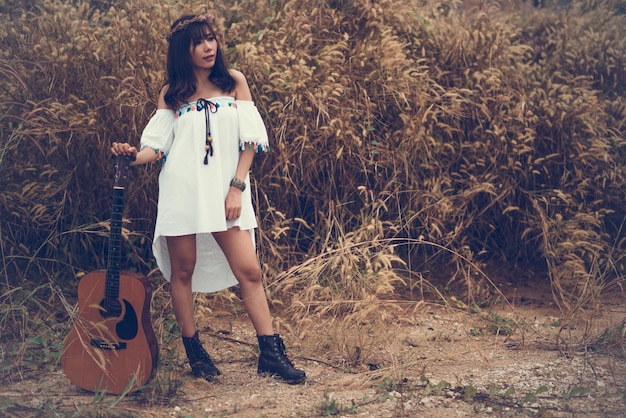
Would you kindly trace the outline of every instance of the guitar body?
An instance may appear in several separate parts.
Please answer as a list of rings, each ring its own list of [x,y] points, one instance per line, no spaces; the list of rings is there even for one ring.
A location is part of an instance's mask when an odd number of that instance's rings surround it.
[[[113,394],[120,394],[137,388],[146,384],[152,376],[157,365],[158,357],[158,345],[150,320],[151,288],[146,278],[136,273],[122,272],[119,276],[119,304],[121,311],[110,317],[103,315],[103,303],[105,292],[106,270],[99,270],[87,274],[80,280],[78,288],[78,316],[65,342],[65,346],[62,356],[62,367],[72,383],[83,389],[95,392],[102,391]]]
[[[132,156],[117,156],[116,167],[107,269],[94,271],[81,278],[78,287],[78,314],[74,319],[74,325],[66,338],[62,358],[62,368],[72,383],[85,390],[115,394],[127,393],[144,385],[150,380],[156,368],[158,360],[158,344],[150,321],[150,308],[152,292],[150,284],[140,273],[120,272],[122,239],[122,215],[124,203],[124,190]]]

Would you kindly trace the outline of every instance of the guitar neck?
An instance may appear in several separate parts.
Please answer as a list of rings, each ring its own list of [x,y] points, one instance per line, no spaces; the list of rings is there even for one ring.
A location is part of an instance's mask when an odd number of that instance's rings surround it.
[[[113,192],[113,206],[111,222],[108,257],[105,290],[105,296],[107,300],[117,300],[119,296],[119,280],[120,274],[121,252],[122,239],[121,235],[122,225],[122,219],[124,204],[124,188],[120,187],[114,187]]]

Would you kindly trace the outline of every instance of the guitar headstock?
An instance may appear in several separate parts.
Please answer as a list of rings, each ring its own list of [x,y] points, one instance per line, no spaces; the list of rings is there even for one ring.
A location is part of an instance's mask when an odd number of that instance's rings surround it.
[[[114,168],[115,172],[114,179],[115,179],[114,188],[125,188],[128,184],[130,168],[130,163],[135,160],[136,157],[133,155],[121,155],[117,156],[114,156],[115,164]]]

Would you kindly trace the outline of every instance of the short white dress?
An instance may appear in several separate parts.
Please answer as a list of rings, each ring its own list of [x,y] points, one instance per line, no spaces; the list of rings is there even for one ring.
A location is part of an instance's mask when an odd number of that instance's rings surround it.
[[[248,175],[245,180],[247,186],[242,194],[242,212],[239,218],[226,221],[225,200],[232,180],[235,175],[240,152],[248,147],[258,152],[269,152],[268,136],[265,125],[253,101],[243,101],[226,96],[204,99],[183,105],[176,110],[158,109],[144,129],[141,139],[141,148],[149,147],[162,154],[162,166],[159,176],[158,209],[153,244],[153,252],[158,266],[165,278],[169,281],[171,277],[171,267],[166,237],[196,234],[196,264],[192,279],[192,291],[197,292],[215,292],[229,287],[238,283],[223,252],[211,234],[234,227],[250,231],[252,245],[255,246],[254,230],[258,225],[253,207]],[[207,134],[212,137],[212,155],[206,155]]]

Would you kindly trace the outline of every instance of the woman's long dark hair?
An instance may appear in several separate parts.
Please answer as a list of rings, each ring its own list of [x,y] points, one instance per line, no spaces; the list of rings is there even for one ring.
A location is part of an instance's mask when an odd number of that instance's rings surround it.
[[[217,39],[214,31],[210,23],[205,21],[192,23],[185,29],[175,34],[169,42],[167,58],[168,89],[164,98],[170,108],[175,109],[185,103],[187,99],[194,95],[197,87],[195,81],[190,52],[190,46],[195,40],[204,39],[207,34],[211,34]],[[218,41],[218,47],[213,68],[208,79],[224,91],[229,93],[233,91],[236,83],[229,71],[229,66]],[[187,15],[179,18],[171,25],[172,29],[181,22],[196,17],[193,15]]]

